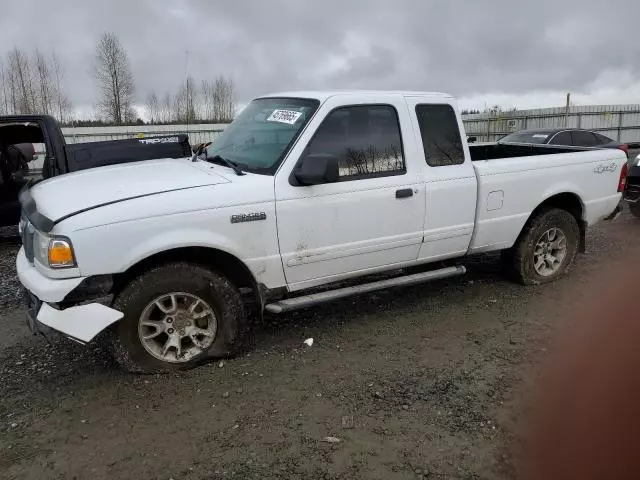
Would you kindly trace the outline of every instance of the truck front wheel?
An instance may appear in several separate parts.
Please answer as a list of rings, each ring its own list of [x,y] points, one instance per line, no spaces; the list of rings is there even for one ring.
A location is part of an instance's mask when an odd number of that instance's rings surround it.
[[[512,271],[519,282],[526,285],[546,283],[551,282],[566,273],[571,266],[577,253],[580,239],[580,232],[578,224],[573,215],[563,209],[550,209],[540,213],[528,222],[514,247],[511,255],[506,255],[512,263]]]
[[[110,333],[111,349],[118,363],[129,372],[152,373],[188,369],[207,359],[231,356],[241,348],[247,328],[247,319],[238,289],[225,277],[199,265],[184,263],[174,263],[161,266],[149,271],[130,282],[119,294],[113,306],[124,313],[124,318],[116,324]]]

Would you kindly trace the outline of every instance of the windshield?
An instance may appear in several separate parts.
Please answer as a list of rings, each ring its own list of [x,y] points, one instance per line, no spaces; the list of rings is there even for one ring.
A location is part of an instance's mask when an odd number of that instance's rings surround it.
[[[239,165],[242,169],[250,172],[273,175],[292,144],[318,107],[320,101],[308,99],[284,98],[263,98],[252,101],[240,114],[215,140],[207,151],[208,158],[218,155]]]
[[[544,144],[550,136],[552,132],[546,131],[522,131],[520,132],[512,133],[500,139],[500,142],[522,143],[533,144]]]

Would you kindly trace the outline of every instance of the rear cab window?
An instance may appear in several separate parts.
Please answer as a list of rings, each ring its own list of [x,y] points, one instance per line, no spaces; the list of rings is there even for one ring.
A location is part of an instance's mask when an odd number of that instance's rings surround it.
[[[422,140],[426,164],[432,167],[459,165],[464,163],[465,158],[457,116],[451,105],[445,104],[417,104],[415,109]]]

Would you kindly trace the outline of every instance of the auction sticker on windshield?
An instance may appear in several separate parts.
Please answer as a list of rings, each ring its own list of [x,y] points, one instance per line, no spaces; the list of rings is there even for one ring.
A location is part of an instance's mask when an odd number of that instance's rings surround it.
[[[302,116],[302,112],[295,111],[291,110],[278,110],[273,111],[271,115],[267,119],[267,121],[272,122],[277,122],[284,123],[292,125]]]

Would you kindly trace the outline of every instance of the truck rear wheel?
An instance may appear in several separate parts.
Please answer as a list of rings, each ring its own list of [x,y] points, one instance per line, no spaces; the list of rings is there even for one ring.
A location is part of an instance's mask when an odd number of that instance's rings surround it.
[[[546,283],[553,281],[567,272],[571,266],[577,253],[580,239],[580,231],[576,219],[567,211],[560,209],[548,209],[529,220],[512,251],[512,255],[506,255],[512,261],[512,270],[517,280],[521,283],[527,285]]]
[[[239,291],[228,279],[199,265],[184,263],[174,263],[155,268],[135,279],[120,292],[113,306],[124,313],[124,318],[118,322],[110,333],[111,349],[118,363],[128,371],[142,373],[154,373],[188,369],[208,359],[231,356],[242,347],[248,325]]]

